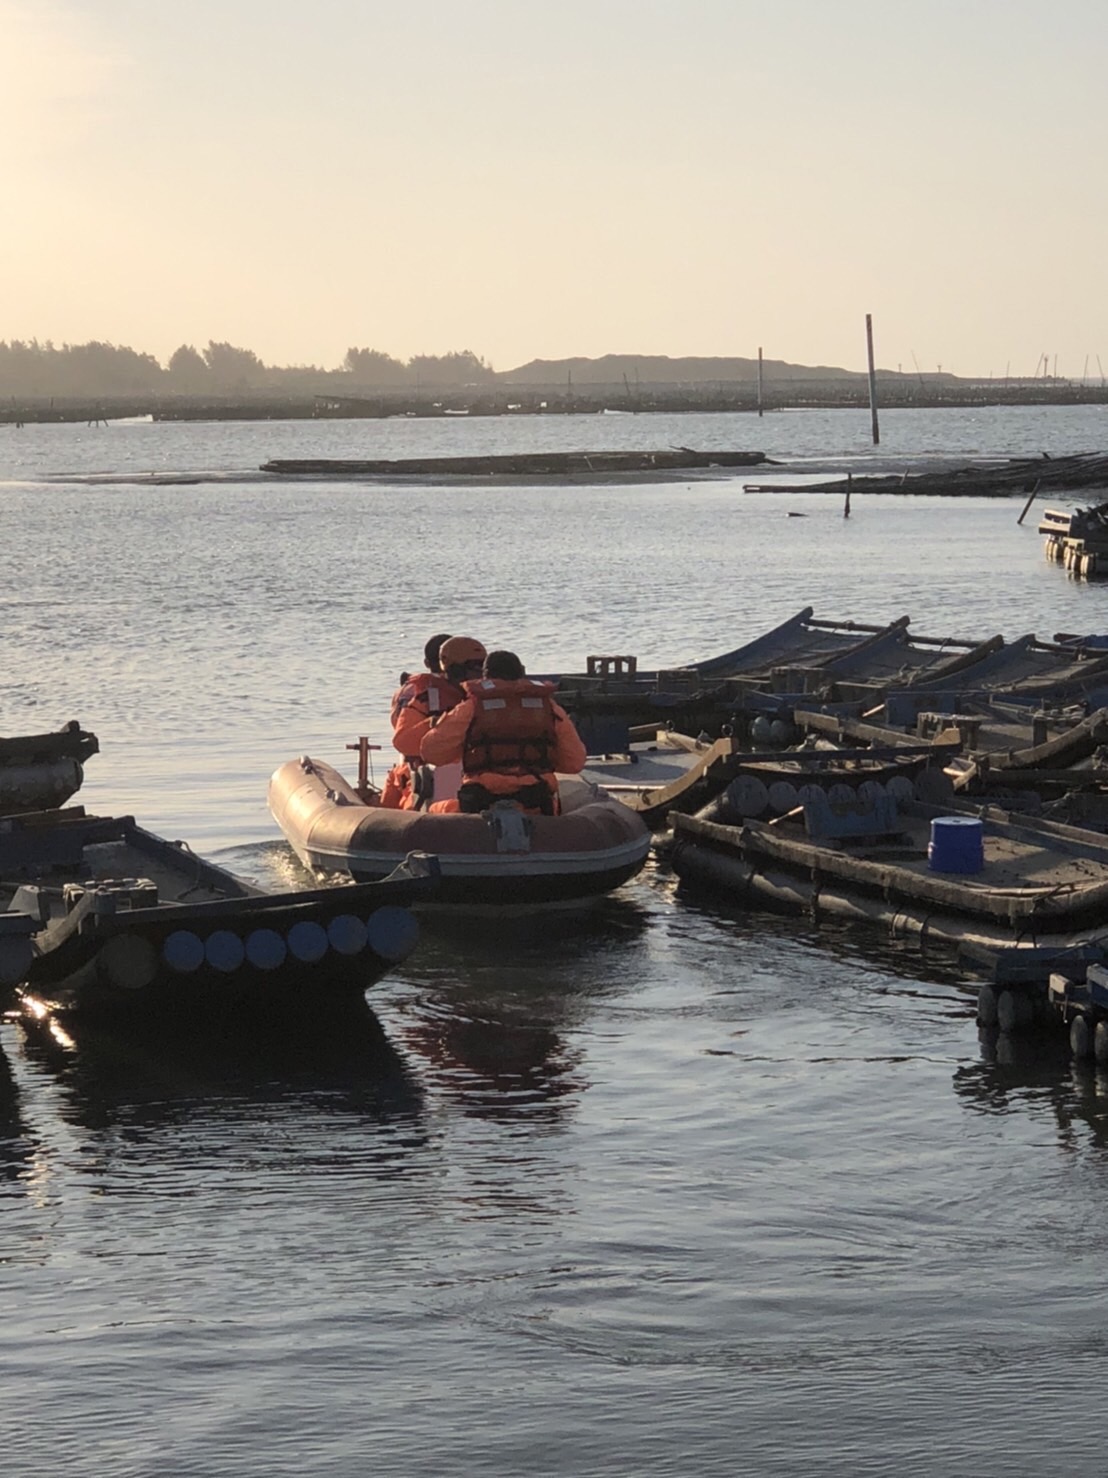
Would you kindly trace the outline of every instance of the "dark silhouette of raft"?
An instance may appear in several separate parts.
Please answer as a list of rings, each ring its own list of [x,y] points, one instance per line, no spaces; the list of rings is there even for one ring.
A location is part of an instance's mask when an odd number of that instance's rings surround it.
[[[81,787],[84,777],[83,762],[100,751],[97,737],[73,719],[59,731],[40,734],[0,738],[0,816],[48,809],[64,805]]]
[[[261,464],[260,471],[276,476],[323,478],[460,475],[478,476],[497,475],[531,477],[579,475],[600,476],[754,466],[767,462],[766,453],[747,451],[698,451],[687,448],[671,448],[657,451],[600,451],[550,452],[395,459],[278,459]]]
[[[997,465],[969,464],[945,470],[891,474],[849,474],[825,482],[806,484],[803,493],[884,493],[953,496],[989,496],[1036,495],[1042,492],[1091,487],[1108,487],[1108,454],[1097,453],[1052,458],[1047,454],[1037,458],[1007,459]],[[744,484],[744,492],[798,492],[794,484]]]

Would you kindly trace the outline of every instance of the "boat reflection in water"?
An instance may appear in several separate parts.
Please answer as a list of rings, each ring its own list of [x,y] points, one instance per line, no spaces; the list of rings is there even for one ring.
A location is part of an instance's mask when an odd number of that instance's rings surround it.
[[[1066,1033],[1061,1028],[1030,1036],[999,1032],[996,1027],[979,1027],[980,1060],[958,1068],[954,1075],[954,1089],[969,1109],[982,1114],[997,1116],[1025,1113],[1052,1122],[1061,1148],[1069,1152],[1108,1147],[1108,1070],[1090,1061],[1074,1060]]]
[[[33,1155],[33,1146],[23,1113],[19,1089],[14,1077],[4,1044],[0,1042],[0,1183],[18,1181],[24,1177]],[[8,1044],[12,1041],[12,1034],[4,1032]]]
[[[630,899],[613,896],[560,932],[549,918],[522,918],[504,922],[491,932],[487,921],[438,920],[425,931],[420,953],[409,969],[418,976],[415,994],[394,1001],[389,1025],[396,1038],[424,1064],[427,1088],[452,1098],[465,1114],[502,1122],[525,1121],[536,1128],[557,1122],[570,1111],[590,1084],[582,1069],[583,1051],[572,1039],[584,1032],[597,999],[625,991],[638,976],[631,963],[646,940],[647,913]],[[464,974],[457,966],[464,954]]]
[[[62,1090],[57,1102],[63,1117],[91,1131],[125,1127],[127,1136],[104,1141],[126,1150],[167,1144],[178,1130],[202,1125],[204,1150],[214,1153],[235,1143],[235,1154],[241,1154],[243,1137],[262,1142],[278,1133],[266,1152],[288,1157],[306,1151],[315,1162],[327,1157],[330,1140],[318,1134],[319,1114],[353,1123],[416,1126],[423,1110],[419,1091],[368,1004],[353,1004],[291,1022],[285,1016],[271,1022],[261,1015],[230,1030],[170,1034],[139,1024],[59,1021],[37,998],[27,996],[21,1018],[24,1058],[30,1066],[50,1073]],[[356,1139],[360,1154],[375,1157],[373,1135]],[[197,1136],[182,1134],[177,1146],[196,1148]],[[302,1146],[294,1143],[301,1127],[306,1131]],[[396,1138],[390,1135],[388,1154],[395,1152]]]
[[[588,1085],[579,1073],[580,1058],[551,1027],[514,1019],[514,1004],[469,1001],[439,1008],[423,1001],[403,1029],[403,1042],[428,1065],[432,1085],[450,1094],[467,1115],[504,1121],[525,1117],[530,1121],[554,1120]]]

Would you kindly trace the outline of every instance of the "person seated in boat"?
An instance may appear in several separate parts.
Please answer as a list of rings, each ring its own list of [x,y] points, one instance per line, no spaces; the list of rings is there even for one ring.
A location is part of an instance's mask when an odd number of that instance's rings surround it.
[[[553,700],[554,684],[526,678],[523,664],[515,653],[501,650],[488,653],[480,680],[465,681],[465,699],[428,730],[420,746],[423,760],[438,765],[461,761],[462,776],[456,800],[433,803],[431,811],[479,813],[500,800],[512,800],[529,813],[553,815],[560,811],[556,772],[577,774],[585,767],[586,749],[567,713]]]
[[[430,801],[435,777],[431,771],[421,775],[420,743],[437,719],[465,698],[462,683],[480,674],[486,651],[482,643],[473,639],[440,633],[429,639],[424,650],[425,671],[408,677],[393,696],[391,710],[394,746],[403,758],[389,771],[382,795],[382,804],[392,808],[417,809],[423,800]],[[456,790],[457,781],[444,773],[437,781],[437,798],[441,799]]]

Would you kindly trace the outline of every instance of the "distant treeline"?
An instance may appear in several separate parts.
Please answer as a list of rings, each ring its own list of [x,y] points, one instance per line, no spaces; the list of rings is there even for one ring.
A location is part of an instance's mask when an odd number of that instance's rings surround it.
[[[251,350],[212,340],[203,350],[181,344],[164,366],[152,355],[100,341],[77,345],[14,341],[0,343],[0,421],[95,417],[100,406],[117,414],[217,414],[294,415],[360,415],[456,413],[495,414],[520,411],[742,409],[865,403],[869,394],[865,372],[750,358],[623,355],[536,361],[499,373],[470,349],[401,360],[375,349],[350,347],[339,368],[268,366]],[[882,404],[1049,403],[1105,399],[1105,387],[1053,378],[977,380],[942,373],[909,375],[880,369],[877,373]]]
[[[0,396],[24,399],[39,397],[112,397],[140,395],[223,395],[262,391],[292,394],[347,393],[351,390],[488,384],[496,380],[495,371],[470,350],[435,356],[422,355],[403,362],[374,349],[350,348],[339,370],[327,370],[314,366],[268,367],[253,351],[213,340],[201,351],[190,345],[180,345],[163,367],[153,355],[99,341],[77,345],[14,341],[0,343]]]
[[[203,349],[181,344],[163,367],[153,355],[103,341],[58,346],[36,341],[0,342],[0,397],[20,399],[135,396],[224,396],[250,393],[347,396],[381,392],[417,392],[464,387],[476,390],[525,386],[553,386],[572,392],[592,386],[616,386],[629,396],[647,385],[694,386],[754,384],[758,374],[758,360],[744,357],[683,357],[624,355],[534,361],[500,373],[471,350],[416,356],[405,362],[377,349],[350,347],[340,367],[266,365],[252,350],[213,340]],[[778,360],[766,360],[761,368],[766,383],[850,383],[866,378],[859,372],[824,366],[801,366]],[[928,384],[955,382],[954,375],[926,376]]]

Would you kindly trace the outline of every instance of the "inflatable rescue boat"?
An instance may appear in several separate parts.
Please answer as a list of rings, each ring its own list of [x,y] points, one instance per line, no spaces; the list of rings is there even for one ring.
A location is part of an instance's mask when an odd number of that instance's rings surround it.
[[[269,779],[268,808],[301,861],[313,871],[347,874],[359,882],[384,878],[413,851],[432,854],[440,860],[440,884],[429,907],[492,908],[498,910],[584,903],[611,891],[641,871],[649,851],[651,836],[641,817],[599,787],[577,777],[559,776],[560,816],[528,815],[510,802],[500,802],[481,814],[445,814],[381,807],[373,793],[358,793],[335,768],[304,756],[281,765]]]

